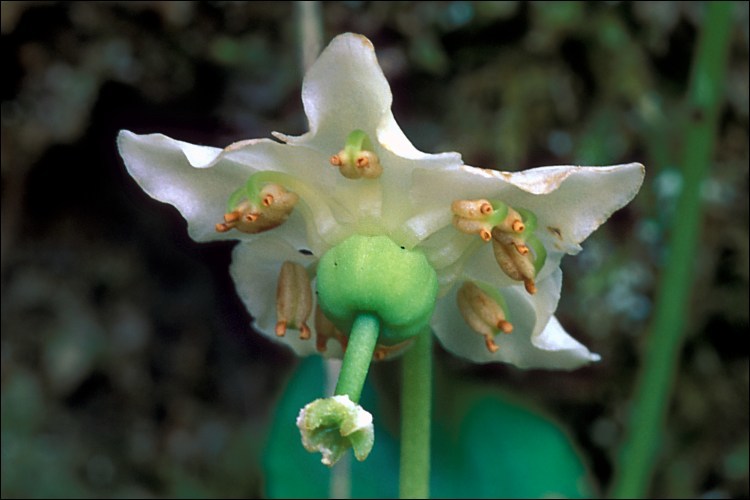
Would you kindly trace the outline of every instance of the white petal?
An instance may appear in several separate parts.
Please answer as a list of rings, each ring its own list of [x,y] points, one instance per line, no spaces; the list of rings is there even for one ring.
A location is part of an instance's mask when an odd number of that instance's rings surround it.
[[[500,289],[508,307],[508,319],[514,328],[511,334],[499,334],[494,338],[500,348],[495,354],[488,351],[483,337],[471,329],[464,321],[457,306],[456,296],[460,283],[438,302],[432,323],[433,329],[444,347],[455,354],[479,363],[496,362],[508,362],[521,368],[574,369],[599,358],[567,334],[552,315],[558,303],[561,286],[561,273],[559,269],[550,276],[537,284],[538,290],[535,295],[529,295],[520,284]],[[476,281],[484,281],[480,278],[474,277]]]
[[[215,232],[215,225],[222,220],[227,200],[231,193],[244,183],[249,176],[248,168],[226,162],[219,167],[208,169],[195,167],[210,164],[222,151],[217,148],[198,146],[175,140],[161,134],[137,135],[123,129],[118,136],[118,146],[128,172],[149,195],[158,200],[174,205],[188,222],[188,230],[192,238],[198,241],[207,241],[232,238],[229,233],[222,234]]]
[[[537,215],[539,227],[537,234],[549,249],[569,253],[575,253],[580,250],[580,243],[617,210],[632,200],[643,182],[644,167],[637,163],[604,167],[589,167],[567,166],[545,167],[512,173],[463,166],[448,172],[437,172],[420,170],[415,173],[415,189],[412,194],[415,202],[436,210],[441,209],[450,214],[450,202],[456,199],[471,199],[484,198],[501,200],[511,206],[530,210]]]
[[[319,144],[329,144],[338,146],[332,155],[342,148],[347,135],[355,129],[362,129],[374,139],[375,130],[385,115],[389,114],[392,100],[392,95],[387,81],[378,63],[372,43],[364,36],[347,33],[333,39],[306,74],[302,89],[302,98],[306,115],[309,121],[310,132],[298,138],[276,135],[291,143],[305,142],[315,136]]]

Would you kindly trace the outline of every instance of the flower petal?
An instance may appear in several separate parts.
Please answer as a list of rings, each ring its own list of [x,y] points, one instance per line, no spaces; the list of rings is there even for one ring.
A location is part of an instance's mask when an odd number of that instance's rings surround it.
[[[494,338],[500,349],[495,354],[488,351],[482,336],[471,329],[465,322],[458,308],[456,295],[459,287],[455,286],[447,295],[438,301],[432,325],[436,335],[444,347],[455,354],[479,363],[496,362],[507,362],[522,368],[573,369],[599,359],[598,355],[590,353],[588,349],[567,334],[553,315],[559,299],[562,273],[558,268],[551,276],[537,284],[538,290],[535,295],[529,295],[521,285],[502,288],[500,292],[506,300],[508,311],[508,319],[514,326],[511,334],[499,334]]]
[[[513,207],[526,209],[535,213],[539,222],[538,235],[549,249],[573,254],[580,251],[580,243],[617,210],[629,202],[638,192],[644,177],[644,166],[638,163],[603,167],[558,166],[539,168],[513,173],[463,166],[449,172],[437,172],[422,170],[415,172],[415,190],[411,193],[415,203],[434,209],[442,208],[446,213],[450,213],[450,202],[456,199],[475,199],[479,198],[498,199]]]
[[[118,148],[128,171],[146,193],[157,200],[169,203],[176,207],[188,222],[188,230],[192,238],[198,241],[230,239],[232,235],[216,233],[215,224],[220,221],[228,198],[232,191],[246,181],[249,175],[247,167],[228,163],[222,164],[220,168],[205,169],[199,167],[209,164],[219,156],[221,150],[217,148],[198,146],[175,140],[161,134],[137,135],[125,129],[118,134]]]
[[[348,33],[337,36],[332,40],[306,74],[302,89],[302,98],[311,131],[298,138],[276,135],[290,143],[306,142],[315,137],[318,143],[337,145],[335,152],[342,148],[347,135],[355,129],[363,130],[373,137],[375,129],[385,115],[389,113],[392,100],[392,95],[387,81],[378,63],[372,43],[365,36]]]

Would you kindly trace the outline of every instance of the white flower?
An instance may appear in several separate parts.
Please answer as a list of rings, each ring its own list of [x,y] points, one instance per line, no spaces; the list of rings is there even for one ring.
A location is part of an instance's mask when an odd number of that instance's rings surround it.
[[[574,368],[599,358],[567,334],[554,315],[561,289],[560,258],[581,251],[580,243],[613,213],[633,199],[643,181],[644,167],[637,163],[607,167],[558,166],[511,173],[465,166],[457,153],[429,154],[418,151],[403,134],[391,112],[392,95],[369,40],[356,34],[342,34],[331,42],[305,77],[301,95],[311,130],[298,138],[274,133],[278,140],[256,139],[239,142],[222,149],[188,144],[159,134],[139,135],[123,130],[118,137],[119,150],[131,175],[150,196],[175,206],[188,222],[189,235],[197,241],[238,238],[230,271],[258,330],[291,346],[300,356],[323,350],[326,355],[340,356],[345,339],[318,310],[314,293],[316,263],[327,251],[353,235],[386,236],[401,247],[421,251],[438,275],[439,289],[437,304],[430,325],[446,349],[476,362],[504,361],[526,368]],[[389,355],[393,349],[382,345],[376,356]],[[287,334],[287,328],[299,330],[301,335]]]

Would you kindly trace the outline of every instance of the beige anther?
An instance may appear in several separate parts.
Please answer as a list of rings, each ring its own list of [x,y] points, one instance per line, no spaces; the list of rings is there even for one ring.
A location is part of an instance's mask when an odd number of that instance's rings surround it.
[[[246,200],[236,205],[235,209],[223,215],[224,222],[216,224],[215,228],[217,232],[224,232],[234,229],[251,234],[255,234],[275,228],[287,220],[299,198],[295,193],[287,191],[283,186],[272,183],[264,185],[259,194],[260,204],[254,201]]]
[[[495,258],[501,269],[507,276],[514,280],[523,282],[528,293],[532,294],[536,293],[536,287],[534,281],[536,275],[536,271],[534,265],[534,257],[526,245],[515,240],[514,236],[495,227],[492,232],[492,245]]]
[[[485,199],[480,199],[476,200],[455,200],[451,205],[451,209],[454,215],[461,218],[472,219],[474,220],[483,219],[487,216],[493,213],[494,209],[489,201]]]
[[[276,299],[277,321],[275,332],[277,336],[284,336],[288,328],[300,330],[300,339],[305,340],[311,338],[311,332],[306,322],[312,310],[312,291],[309,277],[306,270],[302,265],[286,260],[282,265],[278,280]]]
[[[314,318],[316,333],[316,350],[322,353],[327,350],[327,344],[329,339],[333,338],[339,342],[343,351],[345,351],[347,346],[348,340],[323,313],[319,306],[317,305]]]
[[[235,222],[240,218],[240,213],[236,211],[235,211],[224,214],[224,221],[228,223]]]
[[[330,163],[339,168],[342,175],[347,178],[352,179],[361,179],[359,178],[374,179],[379,178],[382,174],[382,167],[377,156],[374,152],[366,150],[362,150],[353,157],[344,149],[330,158]]]
[[[458,306],[463,318],[470,327],[485,338],[485,343],[488,350],[493,353],[499,349],[494,340],[495,335],[501,332],[506,334],[512,332],[513,326],[507,320],[502,306],[476,284],[467,281],[460,288],[457,295]]]
[[[457,229],[462,232],[468,234],[478,234],[485,242],[489,242],[492,238],[491,234],[492,226],[488,223],[483,221],[461,217],[457,215],[454,215],[452,222]]]

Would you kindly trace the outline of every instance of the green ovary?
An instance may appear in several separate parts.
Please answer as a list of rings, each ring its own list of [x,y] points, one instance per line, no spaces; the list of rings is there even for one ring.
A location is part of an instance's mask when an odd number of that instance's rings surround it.
[[[319,304],[326,315],[343,333],[348,334],[357,315],[363,313],[375,313],[382,324],[378,344],[391,345],[403,341],[419,333],[428,325],[434,309],[438,288],[437,274],[420,251],[404,249],[385,236],[365,236],[355,235],[329,250],[320,260],[317,272],[317,287]]]

